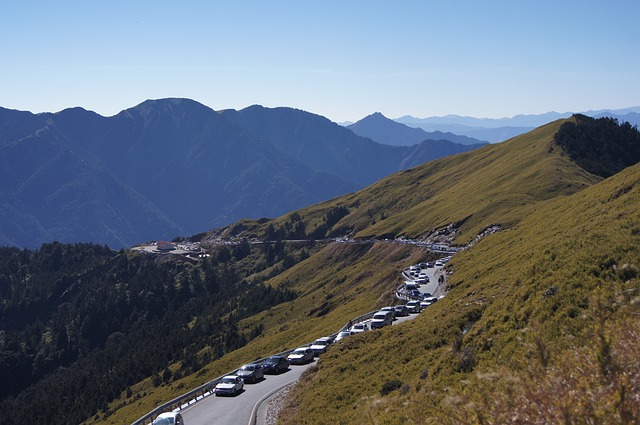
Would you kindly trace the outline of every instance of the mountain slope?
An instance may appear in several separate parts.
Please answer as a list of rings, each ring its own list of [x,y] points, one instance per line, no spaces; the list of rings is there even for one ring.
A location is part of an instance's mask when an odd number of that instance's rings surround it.
[[[3,182],[0,197],[4,220],[0,224],[0,240],[3,244],[34,247],[46,241],[92,241],[122,247],[152,239],[169,239],[223,225],[243,217],[277,216],[287,211],[355,190],[357,186],[352,182],[307,166],[270,145],[260,143],[249,133],[205,106],[185,99],[165,99],[145,102],[108,119],[77,107],[54,114],[34,114],[0,109],[0,161],[5,165],[0,172]]]
[[[164,238],[186,231],[166,217],[154,204],[120,180],[89,156],[75,149],[63,133],[50,121],[28,136],[10,143],[3,143],[0,149],[0,179],[4,182],[0,195],[0,211],[1,219],[0,243],[4,245],[35,246],[51,240],[68,241],[88,240],[107,244],[117,247],[127,245],[136,240],[144,240],[154,234]]]
[[[114,117],[117,122],[107,134],[100,152],[100,158],[108,158],[109,165],[133,187],[146,194],[177,222],[184,223],[191,233],[223,224],[244,216],[275,216],[301,205],[314,203],[322,199],[353,190],[355,186],[339,178],[310,168],[268,145],[258,143],[249,133],[203,105],[184,99],[168,99],[157,101],[148,101]],[[126,152],[124,158],[119,152]]]
[[[359,137],[347,129],[321,116],[290,108],[266,108],[255,105],[239,111],[231,110],[221,111],[223,116],[245,127],[256,136],[310,166],[316,169],[335,174],[363,185],[369,184],[388,174],[398,171],[406,149],[379,144],[367,138]]]

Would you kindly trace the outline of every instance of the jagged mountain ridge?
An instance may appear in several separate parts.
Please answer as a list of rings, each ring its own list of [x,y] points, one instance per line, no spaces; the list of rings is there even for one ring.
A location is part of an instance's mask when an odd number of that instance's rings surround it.
[[[451,150],[386,146],[361,137],[321,116],[289,108],[250,107],[244,110],[219,112],[189,99],[148,100],[109,118],[81,108],[72,108],[56,113],[34,114],[0,108],[0,162],[7,164],[0,172],[4,183],[0,196],[4,219],[0,226],[0,244],[35,247],[46,241],[105,243],[117,248],[151,240],[169,239],[208,230],[244,218],[275,217],[292,210],[354,191],[398,170],[414,166],[434,158],[434,154],[452,154],[460,149],[452,145]]]

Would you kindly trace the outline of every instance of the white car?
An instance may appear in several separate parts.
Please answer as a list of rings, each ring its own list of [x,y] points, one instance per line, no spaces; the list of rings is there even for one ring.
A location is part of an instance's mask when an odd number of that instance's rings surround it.
[[[366,323],[362,322],[361,322],[354,324],[350,329],[351,332],[355,334],[370,330],[369,329],[369,327]]]
[[[243,390],[244,384],[243,379],[235,375],[227,375],[222,378],[218,384],[214,387],[214,392],[216,396],[221,395],[236,395]]]
[[[326,337],[325,338],[321,338],[316,340],[310,347],[314,352],[315,356],[319,356],[321,354],[325,353],[329,346],[331,342],[330,338]]]
[[[413,313],[419,313],[422,309],[420,305],[420,302],[416,300],[411,300],[413,301],[409,301],[406,305],[410,312]]]
[[[301,365],[314,361],[314,352],[311,348],[307,347],[299,347],[289,354],[287,358],[290,364],[297,364]]]
[[[353,331],[349,330],[345,331],[342,331],[338,333],[335,340],[336,342],[341,340],[348,336],[353,335],[354,333]]]
[[[172,412],[167,412],[159,415],[152,423],[152,425],[184,425],[184,421],[180,413]]]

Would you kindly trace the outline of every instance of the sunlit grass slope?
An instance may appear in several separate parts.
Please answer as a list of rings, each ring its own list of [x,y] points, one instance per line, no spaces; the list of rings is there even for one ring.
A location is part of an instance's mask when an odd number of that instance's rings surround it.
[[[349,234],[358,237],[406,236],[411,238],[422,237],[434,229],[444,228],[450,224],[460,226],[456,242],[463,244],[474,238],[483,228],[495,224],[510,228],[526,215],[537,202],[557,196],[569,195],[598,182],[600,178],[586,172],[572,162],[554,142],[553,137],[565,120],[560,120],[499,144],[490,145],[474,151],[437,160],[388,177],[363,190],[295,212],[300,218],[308,235],[327,223],[327,215],[337,208],[345,208],[349,212],[336,222],[330,221],[326,234],[330,236]],[[292,214],[274,220],[258,222],[244,221],[229,228],[228,234],[246,230],[247,234],[263,236],[267,225],[279,229],[293,227]]]
[[[285,414],[284,424],[339,423],[352,424],[497,423],[634,423],[640,412],[639,387],[640,361],[637,357],[640,305],[640,166],[636,165],[577,194],[542,202],[514,227],[484,238],[478,245],[453,257],[449,294],[410,323],[344,341],[322,358],[317,372],[308,374],[294,392]]]

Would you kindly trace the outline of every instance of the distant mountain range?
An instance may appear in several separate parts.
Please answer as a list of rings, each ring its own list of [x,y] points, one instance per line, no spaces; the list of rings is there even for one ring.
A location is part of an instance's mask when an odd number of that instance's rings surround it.
[[[219,112],[189,99],[148,100],[109,118],[80,108],[69,109],[56,113],[37,114],[0,108],[0,178],[3,183],[0,192],[0,245],[35,247],[47,241],[101,243],[117,248],[151,240],[171,239],[177,236],[197,233],[244,218],[272,217],[362,188],[389,174],[444,156],[476,148],[481,145],[462,145],[446,141],[424,141],[413,146],[388,146],[361,136],[323,117],[295,109],[254,106],[239,111],[229,110]]]
[[[487,142],[466,136],[462,136],[449,132],[445,133],[441,131],[428,132],[418,127],[412,127],[390,119],[378,112],[376,112],[347,127],[360,136],[368,137],[378,142],[390,145],[399,146],[411,146],[426,140],[444,140],[465,145],[471,145],[485,143]]]
[[[524,115],[517,115],[513,117],[496,119],[490,118],[479,118],[455,115],[438,116],[425,118],[418,118],[411,116],[403,116],[394,120],[398,122],[427,131],[439,131],[450,132],[492,142],[499,142],[529,131],[537,127],[559,119],[570,117],[574,112],[559,113],[555,111],[542,114]],[[621,123],[626,121],[633,125],[640,125],[640,106],[612,110],[610,109],[584,111],[579,113],[595,118],[606,117],[617,118]]]

